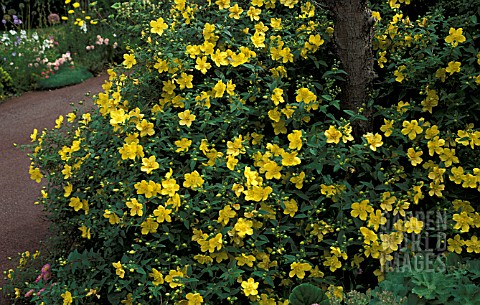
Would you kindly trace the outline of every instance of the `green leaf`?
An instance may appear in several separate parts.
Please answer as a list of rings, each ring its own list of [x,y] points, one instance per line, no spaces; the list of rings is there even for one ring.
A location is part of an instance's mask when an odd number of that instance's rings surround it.
[[[319,304],[327,299],[326,295],[324,291],[318,287],[307,283],[303,283],[305,284],[301,284],[293,289],[289,297],[289,303],[292,305],[311,305],[317,303]]]

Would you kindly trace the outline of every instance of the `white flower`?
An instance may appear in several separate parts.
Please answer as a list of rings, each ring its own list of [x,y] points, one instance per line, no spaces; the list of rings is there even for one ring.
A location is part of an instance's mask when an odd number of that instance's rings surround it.
[[[39,39],[38,33],[34,32],[32,35],[32,37],[33,39],[38,41]]]
[[[14,30],[10,30],[9,33],[13,36],[17,34],[18,33]]]

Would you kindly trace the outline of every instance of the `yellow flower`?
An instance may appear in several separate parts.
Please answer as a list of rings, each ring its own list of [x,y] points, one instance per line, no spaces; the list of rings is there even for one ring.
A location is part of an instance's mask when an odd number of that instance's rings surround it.
[[[282,23],[282,19],[280,18],[271,18],[270,20],[270,24],[273,30],[279,30],[282,28],[281,21]]]
[[[398,82],[402,83],[405,78],[405,74],[404,76],[403,72],[406,68],[406,66],[404,65],[402,65],[398,67],[397,70],[394,71],[394,76],[396,76],[395,80]]]
[[[126,202],[126,205],[129,209],[130,207],[130,216],[134,216],[137,215],[141,217],[142,215],[143,217],[143,205],[140,203],[139,203],[137,199],[133,199],[131,200]]]
[[[298,157],[297,156],[298,152],[294,152],[290,153],[286,152],[283,152],[281,156],[282,156],[282,165],[287,166],[293,166],[301,164],[301,159]]]
[[[258,21],[260,19],[261,9],[258,9],[252,6],[251,6],[248,11],[247,14],[250,18],[251,21]]]
[[[367,200],[362,200],[360,203],[356,202],[353,203],[351,207],[352,211],[351,212],[351,216],[357,218],[357,217],[364,221],[367,219],[368,213],[369,213],[373,212],[373,208],[369,204],[368,206],[369,200],[365,199]]]
[[[123,64],[127,69],[131,69],[137,62],[135,58],[134,54],[124,54],[123,57],[124,59]]]
[[[61,294],[61,296],[63,299],[63,305],[68,305],[72,304],[73,301],[71,293],[68,291],[64,292],[66,293]]]
[[[71,5],[75,8],[79,8],[80,7],[80,3],[76,2]]]
[[[300,103],[301,102],[305,102],[303,103],[308,104],[317,99],[317,96],[307,88],[301,88],[297,90],[296,101]]]
[[[440,181],[435,181],[430,183],[430,187],[429,194],[431,196],[435,195],[438,197],[443,197],[442,192],[445,188],[445,184],[444,186]]]
[[[74,208],[75,211],[80,211],[78,210],[82,209],[83,205],[80,199],[81,198],[76,197],[72,197],[70,200],[69,206]]]
[[[459,160],[457,156],[455,156],[455,149],[444,148],[440,155],[440,160],[443,161],[446,167],[450,167],[452,164],[453,163],[459,163]]]
[[[445,82],[446,78],[446,69],[444,68],[440,68],[436,70],[435,77],[439,78],[442,82]]]
[[[373,231],[369,229],[366,227],[361,227],[360,230],[364,238],[364,243],[368,245],[369,245],[373,242],[376,242],[378,238],[377,234]]]
[[[463,233],[469,232],[470,226],[474,226],[474,218],[470,217],[468,213],[464,211],[463,211],[459,214],[454,214],[452,218],[456,223],[454,227],[454,229],[459,229]]]
[[[113,225],[116,224],[118,224],[120,222],[120,218],[114,213],[106,209],[103,215],[105,218],[109,219],[109,223]]]
[[[160,271],[155,268],[152,268],[152,272],[148,274],[150,275],[149,276],[153,278],[152,283],[153,285],[157,286],[164,283],[164,280],[163,275]]]
[[[91,239],[91,229],[86,227],[87,226],[82,226],[78,228],[82,232],[81,236],[82,238]]]
[[[459,62],[454,62],[452,61],[448,63],[448,67],[444,70],[447,72],[451,75],[456,72],[460,72],[461,68],[460,70],[461,63]]]
[[[153,212],[154,216],[157,216],[156,221],[159,223],[167,222],[171,222],[171,218],[170,213],[171,215],[172,211],[171,209],[168,209],[161,205],[159,205]]]
[[[461,239],[460,235],[456,234],[454,238],[455,239],[450,238],[447,240],[448,244],[447,250],[450,252],[454,252],[458,254],[461,254],[462,250],[462,246],[464,245],[464,241]]]
[[[425,133],[425,139],[427,139],[428,140],[433,138],[439,134],[438,126],[436,125],[434,125],[428,128],[427,129]]]
[[[41,173],[39,168],[33,168],[33,166],[30,166],[29,172],[30,174],[30,178],[38,183],[40,183],[43,176]],[[63,174],[63,171],[62,172]]]
[[[257,31],[256,31],[254,35],[252,37],[251,35],[251,40],[255,47],[260,48],[264,48],[265,46],[265,33]]]
[[[253,278],[250,278],[246,281],[242,281],[241,285],[242,287],[243,292],[245,295],[246,296],[253,296],[258,295],[258,293],[257,289],[259,285],[259,283],[255,282]]]
[[[227,225],[230,219],[234,218],[235,217],[237,213],[233,210],[232,209],[230,205],[228,205],[223,208],[223,209],[219,211],[219,216],[217,220],[217,222],[223,224],[223,225]]]
[[[419,164],[423,161],[421,157],[419,156],[423,155],[423,151],[420,151],[416,152],[413,148],[409,148],[407,152],[407,155],[410,161],[413,166],[417,166]]]
[[[161,190],[161,185],[152,181],[148,181],[142,180],[142,181],[135,184],[134,183],[134,187],[137,191],[135,192],[139,195],[144,194],[146,198],[150,198],[157,195]]]
[[[222,80],[219,80],[213,88],[212,90],[215,92],[214,98],[219,98],[223,97],[225,91],[227,86],[226,85]]]
[[[180,112],[178,115],[178,116],[180,119],[179,124],[182,125],[189,127],[191,126],[193,121],[195,121],[196,117],[195,115],[190,113],[190,110],[185,110],[184,112]]]
[[[169,283],[170,288],[173,288],[184,285],[180,283],[178,283],[178,278],[184,277],[184,273],[181,271],[177,269],[178,270],[170,270],[168,275],[165,277],[165,281],[168,283]]]
[[[458,46],[458,43],[461,43],[466,41],[465,35],[464,37],[463,34],[463,29],[461,28],[456,29],[454,28],[450,28],[449,33],[449,35],[445,38],[445,42],[452,45],[454,47]]]
[[[143,158],[142,161],[141,171],[145,172],[148,174],[149,174],[154,170],[159,168],[159,164],[160,163],[156,162],[156,158],[155,156],[151,156],[148,158]]]
[[[207,57],[205,56],[201,57],[197,57],[196,62],[195,68],[198,70],[200,70],[202,74],[206,74],[207,70],[211,68],[211,64],[207,62]]]
[[[253,235],[253,228],[252,230],[253,223],[251,220],[247,220],[244,218],[239,218],[234,226],[234,229],[241,238],[242,238],[246,235]]]
[[[156,34],[155,33],[161,36],[163,33],[168,27],[168,26],[164,21],[164,19],[160,17],[155,21],[150,21],[150,25],[151,29],[150,30],[152,34]]]
[[[296,212],[298,211],[298,207],[297,202],[293,199],[288,200],[290,201],[286,201],[284,202],[285,208],[283,213],[290,216],[290,217],[294,217]]]
[[[174,143],[177,147],[176,152],[187,152],[189,148],[192,143],[192,141],[186,138],[182,138],[182,139],[175,141]]]
[[[120,261],[119,261],[115,263],[112,263],[113,266],[116,270],[116,276],[117,274],[120,278],[124,278],[125,272],[122,265]]]
[[[303,182],[305,177],[305,173],[303,171],[297,176],[295,176],[290,178],[290,182],[294,183],[296,188],[299,189],[301,189],[303,186]]]
[[[236,4],[234,6],[229,8],[230,13],[229,16],[230,18],[237,19],[237,20],[240,19],[240,15],[243,13],[243,9]]]
[[[64,118],[61,114],[58,118],[58,119],[55,120],[56,125],[55,126],[56,129],[60,128],[64,120]]]
[[[293,130],[293,132],[287,136],[287,137],[289,141],[289,148],[292,149],[300,150],[302,146],[302,131],[300,130]]]
[[[341,268],[342,264],[339,260],[337,256],[333,255],[334,256],[328,256],[324,262],[323,263],[324,266],[330,267],[330,271],[333,272],[338,269]]]
[[[187,301],[188,299],[188,304],[186,305],[199,305],[203,303],[203,297],[198,293],[188,293],[186,296]]]
[[[160,225],[151,218],[147,218],[144,222],[141,223],[141,233],[144,235],[146,235],[150,233],[156,233],[159,226]]]
[[[403,128],[404,127],[401,131],[402,134],[404,135],[408,135],[408,136],[410,140],[414,140],[416,138],[417,134],[421,134],[423,131],[423,129],[418,125],[418,121],[417,120],[416,120],[409,121],[404,121],[402,124]]]
[[[229,8],[230,6],[230,0],[218,0],[214,3],[218,5],[220,10]]]
[[[364,135],[365,139],[366,137],[367,143],[371,146],[369,146],[371,150],[376,151],[377,148],[382,146],[383,144],[382,140],[382,136],[379,134],[378,133],[374,134],[370,132]]]
[[[382,211],[377,209],[378,210],[372,211],[369,215],[368,227],[373,227],[375,231],[377,231],[380,225],[384,225],[386,223],[387,219],[383,216]]]
[[[242,266],[246,265],[250,267],[253,267],[253,262],[257,260],[256,259],[253,255],[246,255],[243,252],[241,256],[234,257],[237,261],[238,266]]]
[[[411,233],[413,232],[416,234],[420,234],[423,228],[424,222],[419,220],[415,217],[411,217],[404,225],[405,228],[407,233]]]
[[[177,184],[175,179],[172,178],[171,179],[169,174],[167,174],[168,176],[168,178],[162,181],[162,185],[163,189],[161,190],[161,194],[163,195],[167,195],[171,197],[173,197],[175,194],[180,188],[181,187]]]
[[[290,266],[291,270],[289,273],[289,277],[293,277],[297,276],[299,279],[303,279],[305,277],[305,273],[306,271],[310,271],[312,270],[312,266],[310,264],[306,263],[301,263],[293,262]]]
[[[429,150],[429,155],[432,156],[436,153],[439,155],[443,152],[444,149],[441,147],[445,145],[445,140],[443,139],[441,139],[437,136],[435,136],[431,141],[427,142],[427,146]]]
[[[180,78],[175,80],[179,85],[180,89],[189,88],[193,88],[193,84],[192,83],[193,79],[193,75],[189,75],[183,72],[182,72],[180,76]],[[206,62],[206,57],[202,57],[205,59],[204,68],[207,68],[207,64],[210,65],[207,63]],[[198,59],[197,57],[197,61],[198,63]]]
[[[331,125],[328,130],[325,131],[324,134],[327,139],[326,143],[332,143],[337,144],[339,143],[342,136],[342,133],[335,128],[335,126]]]
[[[397,106],[396,109],[398,112],[402,114],[405,113],[408,109],[410,105],[410,103],[406,102],[400,101]]]
[[[154,128],[154,124],[147,121],[148,120],[143,119],[143,120],[136,124],[136,129],[140,131],[140,137],[149,136],[151,136],[155,134]]]
[[[470,240],[467,240],[466,239],[465,244],[467,247],[467,252],[470,253],[474,252],[476,253],[480,253],[480,241],[477,236],[473,235]]]
[[[282,175],[281,174],[282,167],[278,165],[275,161],[269,161],[264,164],[263,168],[265,171],[265,178],[268,180],[270,180],[274,178],[276,179],[280,179]]]
[[[385,137],[389,137],[391,135],[393,128],[394,120],[388,120],[384,118],[384,126],[383,124],[380,128],[380,130],[385,133],[384,134]]]
[[[202,186],[204,182],[204,180],[199,173],[196,170],[191,173],[186,173],[184,176],[185,180],[183,184],[184,187],[190,188],[194,190],[197,188]]]

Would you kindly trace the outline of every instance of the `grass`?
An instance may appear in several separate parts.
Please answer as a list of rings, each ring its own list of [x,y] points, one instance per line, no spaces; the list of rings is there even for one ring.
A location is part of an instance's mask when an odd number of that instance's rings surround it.
[[[56,73],[48,78],[41,80],[37,82],[38,88],[40,90],[46,90],[59,88],[80,83],[94,76],[93,74],[85,68],[80,66],[76,66],[71,68],[65,68],[61,69]]]

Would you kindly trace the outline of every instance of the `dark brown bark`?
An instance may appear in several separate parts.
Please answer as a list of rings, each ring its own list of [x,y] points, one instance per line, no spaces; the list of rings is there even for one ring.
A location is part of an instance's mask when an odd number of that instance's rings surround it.
[[[372,49],[373,27],[374,21],[368,8],[366,0],[328,0],[323,3],[327,4],[333,15],[334,25],[334,37],[336,53],[342,64],[342,68],[347,72],[346,80],[342,85],[342,91],[340,96],[342,108],[353,111],[357,114],[362,109],[361,113],[369,119],[368,121],[359,121],[353,124],[356,134],[360,134],[371,130],[370,110],[366,106],[372,86],[374,75],[373,67],[374,61]]]

